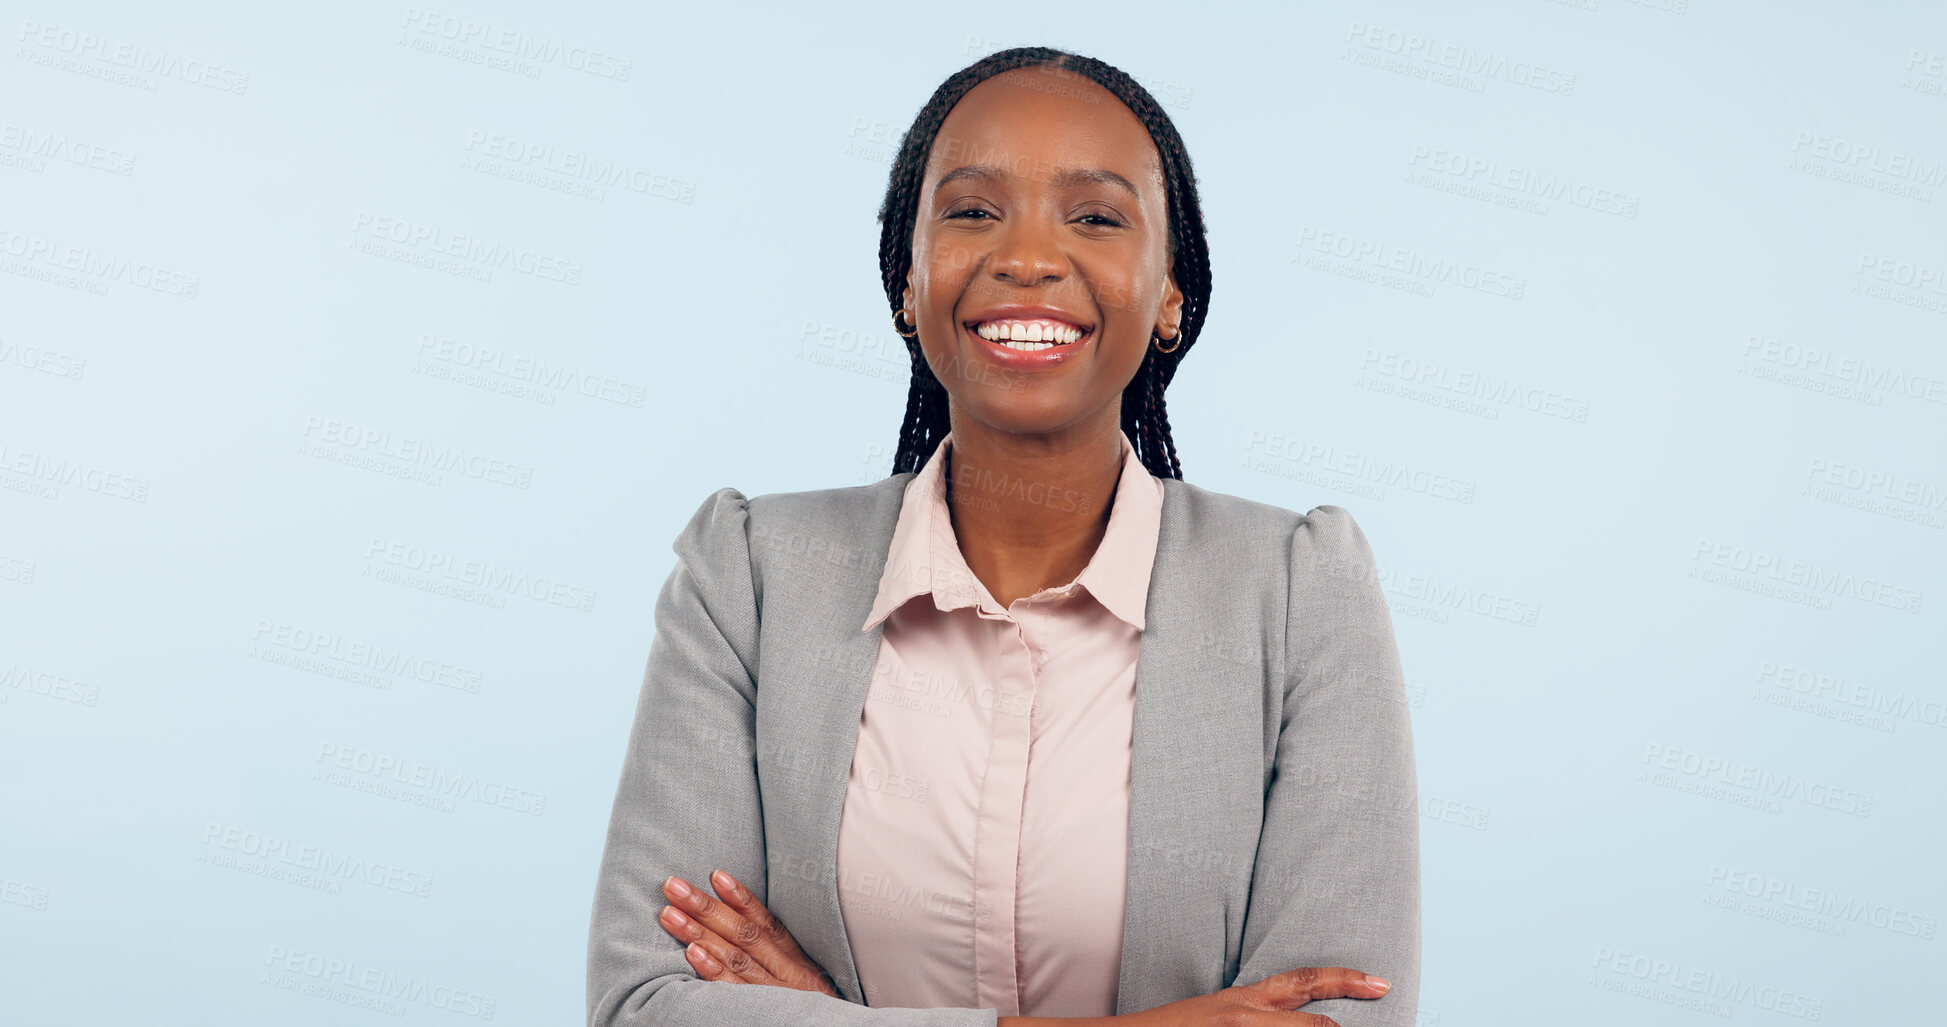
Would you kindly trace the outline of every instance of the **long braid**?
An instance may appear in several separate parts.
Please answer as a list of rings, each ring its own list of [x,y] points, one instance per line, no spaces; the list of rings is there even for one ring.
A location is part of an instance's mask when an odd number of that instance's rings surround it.
[[[926,164],[939,129],[951,109],[973,86],[998,73],[1023,67],[1049,67],[1079,73],[1107,89],[1135,114],[1149,132],[1160,157],[1169,210],[1172,271],[1185,299],[1173,351],[1164,354],[1151,343],[1139,371],[1123,392],[1121,422],[1147,471],[1158,477],[1183,478],[1165,407],[1164,393],[1178,364],[1196,342],[1206,316],[1211,280],[1207,243],[1193,169],[1185,146],[1171,119],[1146,89],[1122,71],[1100,60],[1046,47],[1021,47],[996,52],[951,75],[935,92],[903,136],[879,214],[881,278],[892,312],[902,311],[905,280],[912,266],[911,245]],[[916,471],[929,459],[950,428],[946,391],[927,365],[916,335],[905,339],[912,362],[912,376],[892,474]]]
[[[901,432],[899,453],[925,451],[929,456],[947,430],[947,408],[944,389],[933,375],[914,339],[907,339],[913,366],[906,413]]]
[[[1165,391],[1160,378],[1151,378],[1151,401],[1149,415],[1149,422],[1160,440],[1170,473],[1169,475],[1157,475],[1181,478],[1180,464],[1173,441],[1166,409]]]

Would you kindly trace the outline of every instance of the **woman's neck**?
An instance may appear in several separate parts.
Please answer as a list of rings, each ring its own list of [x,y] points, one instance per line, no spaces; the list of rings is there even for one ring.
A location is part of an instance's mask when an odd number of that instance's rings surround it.
[[[1066,584],[1085,568],[1104,536],[1122,467],[1119,424],[1109,420],[1055,436],[1025,436],[994,431],[978,425],[954,426],[945,453],[948,499],[954,533],[969,568],[1002,607],[1044,588]]]

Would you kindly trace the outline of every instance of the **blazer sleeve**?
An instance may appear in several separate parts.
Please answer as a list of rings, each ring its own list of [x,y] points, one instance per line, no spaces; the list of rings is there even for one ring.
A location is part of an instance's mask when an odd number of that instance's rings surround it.
[[[1336,998],[1307,1003],[1300,1010],[1330,1016],[1343,1027],[1412,1027],[1416,1022],[1420,968],[1419,806],[1407,699],[1394,633],[1368,542],[1348,512],[1330,505],[1317,507],[1298,523],[1292,542],[1284,704],[1248,904],[1236,984],[1248,984],[1294,968],[1343,966],[1384,977],[1393,987],[1379,999]]]
[[[767,901],[766,848],[755,757],[759,609],[751,575],[748,500],[736,489],[724,488],[707,497],[673,545],[678,559],[654,606],[655,631],[624,757],[596,885],[589,937],[586,1001],[589,1027],[720,1027],[725,1024],[830,1027],[993,1027],[996,1010],[871,1008],[815,992],[701,980],[694,975],[680,944],[659,925],[663,880],[675,874],[706,888],[709,871],[721,867],[746,884],[760,901]]]

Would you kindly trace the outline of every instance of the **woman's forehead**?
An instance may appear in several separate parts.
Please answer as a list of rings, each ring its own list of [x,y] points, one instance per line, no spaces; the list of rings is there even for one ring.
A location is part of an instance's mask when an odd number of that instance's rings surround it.
[[[947,115],[936,135],[926,171],[930,181],[970,166],[1001,170],[1014,176],[1044,176],[1056,172],[1072,180],[1071,171],[1104,170],[1137,184],[1161,188],[1161,162],[1147,129],[1129,108],[1100,84],[1066,69],[1018,68],[991,77],[970,89]]]

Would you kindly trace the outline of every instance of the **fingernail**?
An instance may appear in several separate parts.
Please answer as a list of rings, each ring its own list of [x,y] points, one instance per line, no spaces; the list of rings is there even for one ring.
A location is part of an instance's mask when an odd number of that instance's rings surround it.
[[[679,898],[689,898],[691,894],[691,888],[679,878],[673,876],[666,879],[665,887]]]
[[[687,946],[687,952],[701,962],[705,967],[714,967],[716,963],[715,959],[698,943],[692,943]]]
[[[718,870],[712,872],[712,880],[716,885],[720,893],[727,892],[735,894],[741,890],[739,883],[725,872]]]
[[[1383,992],[1390,989],[1390,983],[1383,979],[1372,975],[1367,975],[1366,980],[1369,985],[1375,989]]]
[[[671,923],[680,928],[686,928],[689,922],[687,917],[679,910],[672,906],[665,906],[662,913]]]

